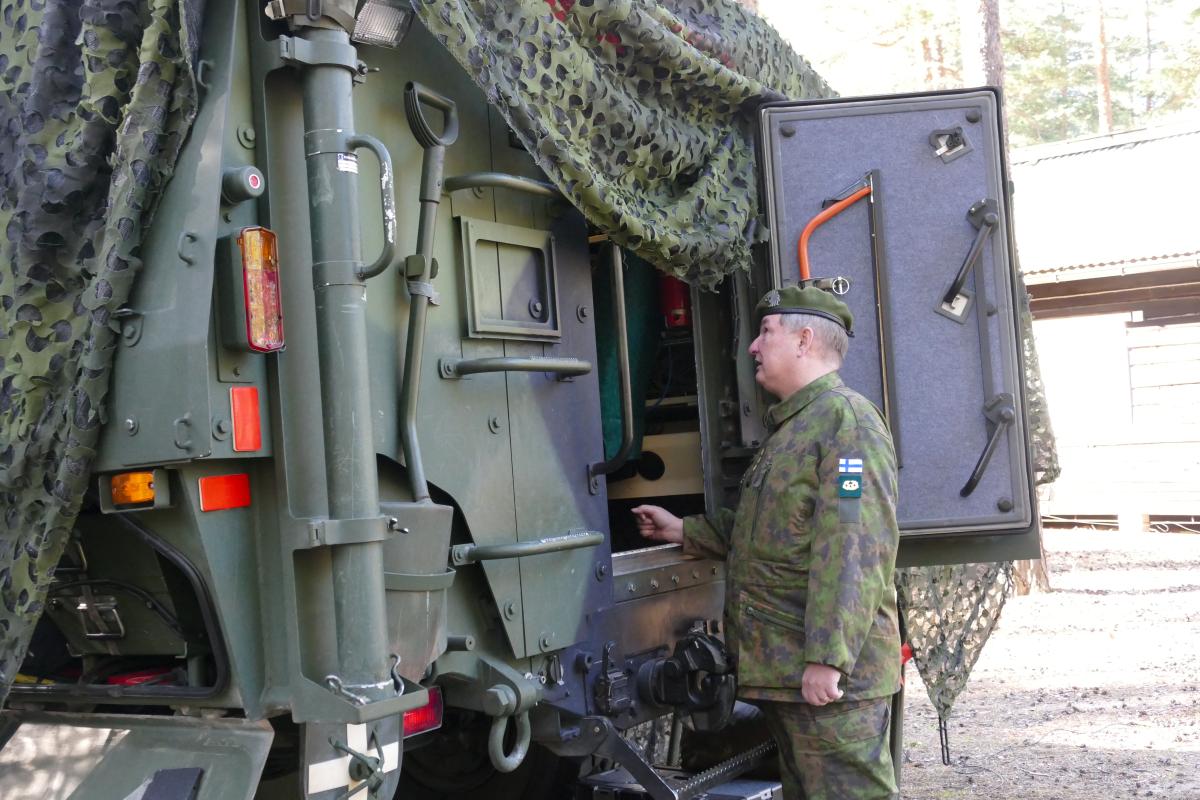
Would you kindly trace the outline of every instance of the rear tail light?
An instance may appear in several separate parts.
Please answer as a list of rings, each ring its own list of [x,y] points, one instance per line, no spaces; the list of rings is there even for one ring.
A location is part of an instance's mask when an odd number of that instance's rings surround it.
[[[441,728],[443,712],[443,700],[440,687],[435,686],[428,689],[428,700],[425,705],[404,712],[403,719],[403,734],[405,738]]]
[[[246,346],[254,352],[275,352],[283,349],[285,343],[283,324],[276,234],[266,228],[252,227],[241,230],[236,240],[241,257],[242,296],[244,307]]]

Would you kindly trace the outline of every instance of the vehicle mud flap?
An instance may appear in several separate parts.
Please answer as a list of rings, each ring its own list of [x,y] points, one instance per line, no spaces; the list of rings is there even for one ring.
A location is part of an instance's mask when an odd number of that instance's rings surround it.
[[[274,734],[269,723],[244,720],[110,714],[32,713],[7,711],[0,714],[0,798],[35,797],[47,800],[232,800],[253,798]]]
[[[453,507],[429,503],[385,502],[381,503],[382,514],[392,520],[393,535],[384,543],[383,552],[388,624],[389,651],[399,656],[398,674],[407,681],[419,681],[430,664],[447,649],[447,593],[456,575],[447,565],[453,514]]]
[[[327,723],[307,723],[302,726],[302,746],[304,755],[301,770],[304,797],[309,800],[391,800],[399,783],[402,752],[401,715],[363,724]]]

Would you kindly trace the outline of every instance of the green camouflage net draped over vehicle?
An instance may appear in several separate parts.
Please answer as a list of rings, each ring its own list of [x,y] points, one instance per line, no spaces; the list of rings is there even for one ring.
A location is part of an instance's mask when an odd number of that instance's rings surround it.
[[[414,0],[420,19],[472,76],[546,174],[591,221],[627,249],[665,271],[712,288],[728,273],[750,266],[748,234],[758,213],[751,111],[763,99],[831,97],[829,86],[760,18],[731,0],[665,0],[655,3],[626,0]]]
[[[140,267],[139,246],[163,186],[170,174],[195,111],[196,97],[191,61],[200,4],[171,0],[4,0],[0,6],[0,225],[6,232],[0,264],[0,674],[0,698],[4,697],[21,663],[49,583],[82,502],[101,424],[120,316]]]
[[[907,639],[913,647],[915,661],[943,726],[958,695],[965,686],[970,673],[999,618],[1002,609],[1013,588],[1013,568],[1011,562],[901,569],[897,571],[896,580]],[[1032,319],[1023,281],[1019,281],[1022,345],[1024,353],[1027,408],[1035,482],[1038,486],[1051,483],[1058,477],[1060,470],[1032,329]]]

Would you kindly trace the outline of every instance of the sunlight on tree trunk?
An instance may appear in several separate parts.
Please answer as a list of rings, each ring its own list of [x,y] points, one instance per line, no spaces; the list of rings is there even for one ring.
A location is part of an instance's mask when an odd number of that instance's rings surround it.
[[[1097,63],[1096,67],[1098,110],[1098,132],[1102,134],[1110,133],[1113,128],[1113,106],[1108,58],[1108,45],[1105,28],[1105,12],[1103,0],[1097,0]]]

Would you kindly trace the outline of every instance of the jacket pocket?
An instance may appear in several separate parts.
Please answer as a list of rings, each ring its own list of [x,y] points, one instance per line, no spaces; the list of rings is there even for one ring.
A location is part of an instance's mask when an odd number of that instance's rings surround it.
[[[738,679],[741,684],[748,687],[799,689],[805,664],[803,659],[805,643],[804,626],[802,619],[787,612],[772,608],[762,603],[749,600],[742,596],[738,620]]]

